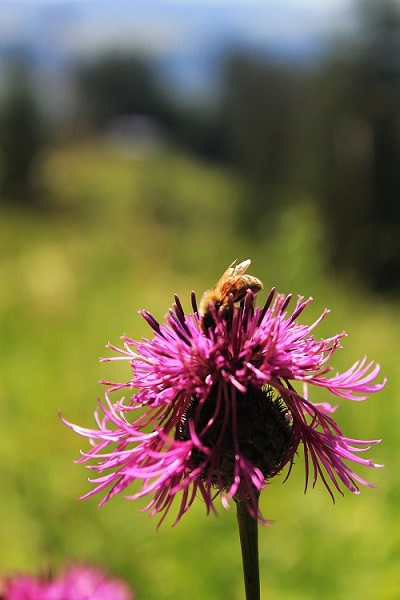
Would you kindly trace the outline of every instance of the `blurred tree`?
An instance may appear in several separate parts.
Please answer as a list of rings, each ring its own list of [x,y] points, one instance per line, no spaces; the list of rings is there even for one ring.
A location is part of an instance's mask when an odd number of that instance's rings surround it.
[[[177,142],[186,148],[200,156],[208,160],[220,163],[225,163],[231,159],[228,149],[227,132],[227,122],[222,107],[217,106],[207,107],[203,106],[189,107],[176,104],[174,108],[175,119],[172,125],[171,132],[171,137]]]
[[[294,121],[296,117],[296,88],[297,82],[291,71],[279,63],[244,54],[234,54],[226,61],[225,76],[225,84],[222,103],[225,122],[227,154],[232,162],[247,178],[250,183],[250,195],[241,208],[238,217],[241,227],[246,226],[253,232],[256,224],[263,225],[265,216],[271,216],[281,199],[281,190],[288,184],[291,168],[293,134],[295,130]]]
[[[0,109],[0,187],[2,200],[20,203],[26,205],[35,204],[39,201],[39,197],[33,168],[35,159],[44,142],[42,127],[36,100],[33,92],[29,66],[26,60],[18,58],[11,62],[8,71],[4,86],[4,94]]]
[[[236,55],[228,60],[226,75],[226,114],[229,121],[229,135],[231,143],[231,154],[234,161],[254,179],[270,181],[272,185],[280,181],[285,162],[285,152],[290,124],[287,119],[289,107],[288,81],[285,73],[280,70],[278,65],[268,63],[258,58]]]
[[[159,83],[156,70],[149,60],[135,54],[107,53],[93,62],[75,67],[75,76],[81,96],[82,115],[88,127],[98,131],[104,131],[115,118],[128,115],[141,115],[153,118],[162,131],[168,135],[170,140],[209,160],[225,160],[226,156],[224,121],[218,107],[192,106],[182,103],[173,95],[169,96]]]
[[[367,284],[376,289],[391,289],[400,285],[400,133],[400,6],[392,0],[363,0],[358,4],[361,25],[358,45],[346,57],[332,61],[325,71],[323,77],[326,106],[327,133],[330,147],[325,208],[332,262],[337,268],[356,271]]]
[[[169,124],[173,119],[173,115],[165,97],[156,83],[156,79],[149,62],[137,55],[112,53],[97,58],[95,62],[76,67],[76,75],[78,86],[82,95],[82,111],[88,124],[97,130],[101,130],[108,125],[111,119],[123,115],[143,115],[156,117],[164,123]]]

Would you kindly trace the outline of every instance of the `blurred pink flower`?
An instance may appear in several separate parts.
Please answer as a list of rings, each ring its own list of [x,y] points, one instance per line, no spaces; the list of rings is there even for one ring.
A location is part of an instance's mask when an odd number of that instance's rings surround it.
[[[315,339],[312,332],[329,311],[324,312],[312,325],[301,325],[297,319],[311,301],[299,297],[292,313],[286,311],[292,296],[276,295],[272,289],[263,308],[253,307],[253,292],[249,291],[240,306],[230,306],[231,318],[227,319],[226,311],[213,309],[214,326],[204,333],[194,293],[192,297],[193,312],[186,315],[178,298],[161,326],[147,310],[140,312],[153,330],[153,338],[136,342],[128,337],[123,337],[123,349],[108,346],[121,355],[106,360],[128,360],[132,369],[130,381],[123,383],[102,382],[109,387],[96,412],[96,429],[89,429],[66,423],[77,433],[89,439],[92,448],[77,462],[95,461],[87,467],[101,475],[91,481],[96,485],[84,498],[110,488],[101,503],[128,488],[136,480],[142,480],[141,489],[126,497],[133,499],[151,496],[146,508],[151,514],[160,513],[163,519],[177,496],[180,500],[175,524],[189,508],[198,494],[204,499],[207,510],[216,513],[215,500],[219,494],[225,507],[232,498],[244,503],[251,516],[267,524],[259,511],[257,497],[268,481],[287,465],[289,476],[300,445],[304,449],[306,487],[311,479],[313,487],[319,476],[331,495],[344,486],[354,493],[359,493],[358,484],[369,485],[348,466],[347,461],[370,467],[381,467],[360,455],[379,440],[362,441],[344,436],[331,414],[337,409],[326,402],[313,402],[308,396],[308,387],[317,395],[322,387],[334,396],[354,400],[364,400],[368,394],[381,390],[386,382],[375,383],[380,368],[364,358],[343,373],[332,374],[329,362],[340,347],[341,333],[326,339]],[[124,391],[129,397],[113,401],[110,396]]]
[[[6,579],[3,586],[3,591],[0,595],[1,600],[134,600],[134,595],[124,581],[116,579],[109,579],[101,569],[86,566],[76,565],[69,568],[66,573],[58,578],[37,578],[25,574]]]
[[[2,583],[0,596],[1,600],[41,600],[46,598],[47,583],[36,579],[29,575],[23,574],[10,578],[6,578]]]

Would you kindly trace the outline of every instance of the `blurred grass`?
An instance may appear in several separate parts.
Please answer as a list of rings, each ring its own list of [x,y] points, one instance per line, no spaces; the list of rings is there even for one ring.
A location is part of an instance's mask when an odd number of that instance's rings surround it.
[[[90,143],[55,149],[43,158],[40,169],[49,209],[38,213],[3,209],[0,216],[0,270],[2,286],[0,297],[0,431],[1,479],[0,564],[2,573],[24,569],[34,571],[75,559],[104,565],[110,573],[126,577],[143,600],[166,600],[190,596],[197,599],[243,598],[241,566],[234,511],[221,510],[220,519],[206,518],[200,500],[176,528],[171,528],[172,518],[157,532],[156,522],[138,511],[146,502],[129,502],[119,496],[98,510],[96,498],[78,504],[77,498],[89,490],[87,470],[72,463],[85,443],[61,424],[56,412],[81,425],[92,426],[96,398],[104,392],[97,381],[103,378],[128,378],[127,365],[99,364],[98,357],[109,352],[103,348],[108,340],[116,344],[124,332],[135,338],[151,335],[136,310],[145,307],[161,320],[177,292],[188,311],[190,290],[195,289],[199,297],[234,259],[252,258],[252,273],[280,291],[316,297],[306,316],[308,322],[316,318],[327,305],[332,311],[315,335],[330,335],[345,328],[349,335],[333,366],[342,370],[366,354],[379,362],[390,381],[385,391],[361,405],[343,401],[337,418],[348,436],[367,438],[384,437],[381,445],[373,449],[373,458],[387,468],[361,474],[377,485],[378,490],[363,489],[360,498],[347,494],[333,505],[322,486],[303,494],[304,476],[301,458],[288,482],[278,477],[262,496],[263,513],[277,524],[260,532],[262,590],[270,600],[335,599],[392,600],[399,598],[400,576],[398,569],[400,527],[398,507],[400,491],[397,422],[399,415],[399,304],[368,296],[349,282],[334,281],[324,271],[324,235],[318,212],[310,199],[301,198],[285,208],[275,224],[264,222],[264,236],[245,237],[235,224],[238,203],[244,196],[244,186],[236,175],[176,152],[164,152],[135,161],[123,160],[100,144]]]

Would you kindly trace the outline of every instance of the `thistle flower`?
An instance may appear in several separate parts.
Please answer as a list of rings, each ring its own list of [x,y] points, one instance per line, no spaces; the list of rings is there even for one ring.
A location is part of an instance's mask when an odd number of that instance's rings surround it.
[[[205,329],[194,292],[191,297],[193,311],[186,315],[178,297],[162,325],[145,309],[139,312],[153,330],[153,337],[138,342],[123,336],[123,348],[109,347],[119,355],[103,361],[127,360],[131,367],[131,378],[125,383],[103,382],[108,388],[95,413],[97,428],[89,429],[66,423],[76,432],[89,440],[92,447],[77,462],[95,461],[89,467],[100,475],[92,481],[96,485],[84,498],[108,489],[101,505],[139,479],[142,487],[126,497],[132,499],[150,496],[145,510],[164,518],[175,499],[180,498],[175,524],[191,506],[196,496],[202,496],[207,510],[216,513],[215,500],[220,495],[224,507],[232,499],[244,506],[251,518],[267,523],[258,508],[258,493],[286,466],[288,478],[300,446],[304,447],[305,487],[321,479],[331,496],[345,488],[357,494],[360,484],[371,485],[353,471],[348,462],[370,467],[380,467],[361,455],[380,440],[366,441],[345,437],[332,415],[336,408],[325,402],[314,402],[309,398],[308,387],[317,396],[322,387],[334,396],[354,400],[365,400],[368,394],[381,390],[385,383],[375,383],[380,367],[363,358],[343,373],[332,374],[331,360],[345,334],[341,333],[326,339],[314,339],[313,331],[327,314],[327,310],[311,325],[300,324],[298,319],[312,300],[299,296],[292,312],[287,311],[291,298],[271,290],[263,307],[254,307],[254,295],[263,285],[257,280],[257,285],[240,294],[232,292],[222,304],[210,298]],[[247,269],[250,260],[230,270]],[[241,305],[233,305],[242,297]]]
[[[64,574],[57,578],[36,577],[26,574],[19,575],[5,579],[3,586],[4,590],[0,595],[1,600],[134,600],[134,596],[124,581],[116,579],[110,579],[100,568],[78,565],[72,565]]]

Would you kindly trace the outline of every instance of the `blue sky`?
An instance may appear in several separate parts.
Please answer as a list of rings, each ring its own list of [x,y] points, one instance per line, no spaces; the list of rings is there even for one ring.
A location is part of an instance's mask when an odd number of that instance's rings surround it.
[[[225,31],[229,35],[236,35],[262,42],[269,39],[300,39],[307,36],[324,35],[332,29],[345,27],[349,17],[349,8],[353,3],[349,0],[0,0],[0,25],[1,39],[17,36],[27,28],[33,11],[43,15],[47,11],[57,20],[57,13],[70,16],[70,25],[74,35],[69,43],[83,48],[96,44],[119,42],[128,43],[139,43],[159,50],[174,44],[188,44],[194,35]],[[75,15],[75,27],[71,26]]]
[[[97,53],[106,48],[117,47],[133,49],[161,59],[168,68],[176,69],[176,75],[195,84],[197,77],[200,81],[214,59],[226,48],[239,45],[259,50],[266,50],[296,59],[303,59],[317,54],[332,36],[340,36],[352,27],[351,10],[355,2],[351,0],[0,0],[0,45],[29,42],[43,56],[56,57]]]

